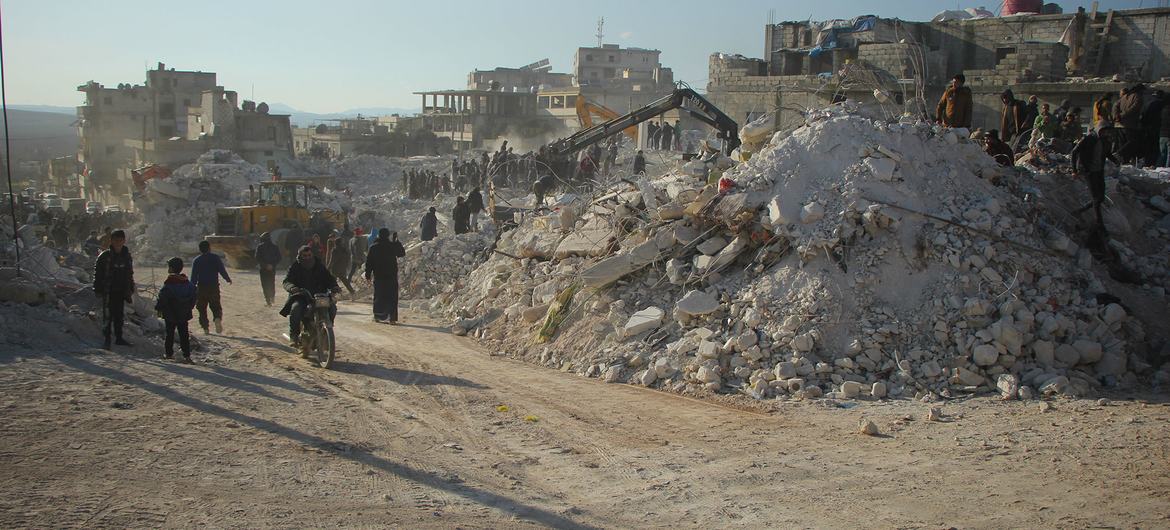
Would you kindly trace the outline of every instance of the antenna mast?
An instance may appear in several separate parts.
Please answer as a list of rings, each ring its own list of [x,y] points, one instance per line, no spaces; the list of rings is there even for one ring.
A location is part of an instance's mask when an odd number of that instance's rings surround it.
[[[597,35],[596,33],[597,41],[597,47],[600,48],[603,46],[603,42],[604,32],[603,30],[605,21],[604,17],[599,17],[597,24]]]

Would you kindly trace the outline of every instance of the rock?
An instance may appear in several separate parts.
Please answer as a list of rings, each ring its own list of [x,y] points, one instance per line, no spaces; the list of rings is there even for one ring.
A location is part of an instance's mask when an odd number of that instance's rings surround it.
[[[792,348],[799,352],[808,352],[812,350],[815,344],[814,338],[808,333],[805,333],[798,335],[792,339]]]
[[[718,367],[712,367],[705,365],[699,368],[696,373],[696,376],[698,380],[704,383],[720,383],[721,379]]]
[[[1103,313],[1102,318],[1105,323],[1111,325],[1121,321],[1126,318],[1127,313],[1123,307],[1115,303],[1107,305]]]
[[[544,318],[548,312],[549,304],[542,304],[540,305],[528,308],[522,311],[521,316],[524,321],[530,323],[534,323]]]
[[[985,378],[980,374],[963,367],[955,368],[955,373],[952,379],[953,383],[965,386],[978,386],[985,383]]]
[[[606,383],[616,383],[620,381],[621,367],[616,365],[610,366],[603,371],[602,380]]]
[[[1010,374],[999,374],[996,385],[1001,394],[1001,398],[1005,400],[1010,400],[1015,398],[1019,390],[1019,382],[1017,376]]]
[[[1078,363],[1081,357],[1081,353],[1072,345],[1068,344],[1060,344],[1055,351],[1055,359],[1067,365],[1072,366]]]
[[[676,371],[670,364],[669,358],[658,358],[653,365],[653,369],[657,377],[661,379],[671,376]]]
[[[1100,343],[1094,341],[1084,340],[1078,340],[1074,342],[1073,346],[1079,354],[1079,361],[1086,364],[1095,363],[1102,359],[1103,353],[1102,347]]]
[[[874,177],[881,181],[889,181],[893,179],[893,175],[896,168],[896,163],[893,159],[886,158],[866,157],[864,163],[870,170]]]
[[[803,390],[803,396],[810,399],[823,397],[823,390],[819,386],[813,385],[811,386],[805,386]]]
[[[972,352],[972,358],[976,365],[983,366],[990,366],[995,365],[999,355],[998,351],[993,345],[987,344],[975,346]]]
[[[657,378],[657,372],[653,369],[648,369],[638,373],[635,377],[639,384],[643,386],[649,386],[655,382]]]
[[[718,300],[712,295],[704,291],[696,290],[692,290],[685,295],[677,302],[676,311],[688,317],[703,316],[711,313],[717,310],[720,305]]]
[[[717,343],[707,340],[701,340],[697,349],[697,356],[702,359],[718,359],[720,353],[720,349]]]
[[[1031,345],[1034,356],[1036,360],[1042,367],[1049,368],[1053,367],[1055,361],[1054,348],[1054,344],[1049,341],[1043,341],[1037,340]]]
[[[804,390],[805,380],[800,378],[792,378],[785,381],[788,392],[795,394]]]
[[[844,398],[853,399],[859,396],[861,388],[860,384],[854,381],[846,381],[841,384],[841,392]]]
[[[735,348],[737,352],[742,352],[754,346],[758,343],[758,335],[754,330],[748,329],[735,338]]]
[[[871,390],[871,395],[876,399],[881,399],[887,397],[887,385],[883,382],[879,381],[873,383]]]
[[[862,417],[859,421],[859,433],[862,434],[872,436],[876,436],[880,434],[879,430],[876,424],[872,421]]]
[[[1068,378],[1064,376],[1057,376],[1049,379],[1040,386],[1038,390],[1043,395],[1048,396],[1062,393],[1067,390],[1070,382]]]
[[[824,208],[819,202],[811,202],[804,206],[801,211],[801,221],[803,224],[807,224],[815,222],[823,218],[825,213]]]
[[[1100,361],[1096,363],[1094,367],[1095,371],[1098,376],[1113,376],[1120,377],[1126,374],[1127,370],[1127,357],[1124,353],[1110,352],[1105,352]]]
[[[1035,391],[1029,386],[1021,386],[1018,391],[1018,395],[1019,399],[1024,400],[1029,400],[1033,399],[1035,395]]]
[[[701,253],[708,256],[712,256],[718,253],[727,246],[728,243],[723,237],[715,236],[704,241],[697,246],[697,250]]]
[[[1150,198],[1150,205],[1154,208],[1164,213],[1170,213],[1170,201],[1159,195],[1155,195]]]
[[[783,380],[794,378],[798,375],[795,364],[791,362],[779,362],[774,367],[773,372],[776,378]]]
[[[929,407],[926,417],[926,421],[932,422],[936,422],[941,421],[942,417],[942,412],[941,408],[937,407]]]
[[[649,331],[658,327],[662,324],[665,315],[661,308],[651,306],[635,313],[630,317],[623,329],[623,337],[631,337]]]
[[[793,220],[784,215],[781,197],[777,195],[770,200],[767,206],[768,208],[768,213],[773,227],[778,227],[784,225],[791,224]]]
[[[550,280],[537,286],[533,289],[532,296],[533,303],[544,305],[548,304],[555,299],[559,291],[559,282],[556,280]]]
[[[604,255],[613,236],[613,229],[609,227],[602,227],[598,228],[587,228],[571,231],[557,244],[552,256],[557,259],[564,259],[573,256],[598,257]]]

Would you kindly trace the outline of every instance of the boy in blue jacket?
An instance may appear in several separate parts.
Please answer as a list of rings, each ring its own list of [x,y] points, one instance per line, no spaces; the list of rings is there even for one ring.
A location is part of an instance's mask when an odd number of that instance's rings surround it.
[[[184,264],[181,258],[175,257],[167,261],[169,274],[159,292],[155,308],[159,315],[164,319],[166,328],[164,359],[173,359],[174,345],[176,331],[178,332],[180,347],[183,354],[183,362],[191,364],[190,349],[190,337],[188,324],[193,316],[192,311],[196,303],[196,289],[182,272]]]

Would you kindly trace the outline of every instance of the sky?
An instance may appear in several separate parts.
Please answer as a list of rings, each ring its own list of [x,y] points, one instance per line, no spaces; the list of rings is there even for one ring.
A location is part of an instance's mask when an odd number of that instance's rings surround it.
[[[662,50],[661,62],[674,70],[675,78],[700,88],[706,85],[708,56],[715,51],[757,57],[763,55],[764,27],[772,12],[776,21],[845,18],[866,14],[927,21],[941,10],[985,6],[997,11],[999,2],[943,2],[923,0],[853,1],[669,0],[485,1],[313,0],[201,0],[185,2],[147,0],[0,0],[6,91],[10,104],[77,106],[84,98],[75,88],[91,80],[111,87],[121,83],[144,84],[146,70],[163,61],[169,68],[217,72],[219,84],[245,98],[285,104],[302,111],[324,113],[364,107],[418,108],[421,98],[414,91],[464,88],[469,71],[500,66],[518,67],[547,57],[556,72],[569,72],[576,47],[596,45],[597,19],[604,16],[605,43]],[[1100,10],[1157,6],[1157,0],[1101,0]],[[1067,14],[1092,2],[1060,1]]]

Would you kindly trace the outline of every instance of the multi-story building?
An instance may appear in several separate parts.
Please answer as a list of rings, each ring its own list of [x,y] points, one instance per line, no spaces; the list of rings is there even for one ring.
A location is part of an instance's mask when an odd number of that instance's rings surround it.
[[[995,17],[985,16],[924,22],[912,22],[868,16],[846,21],[813,22],[801,21],[766,25],[763,59],[716,53],[711,56],[707,93],[711,101],[740,123],[767,112],[777,112],[780,124],[802,121],[803,110],[845,99],[867,102],[881,101],[925,117],[932,117],[938,100],[953,74],[963,73],[974,95],[973,127],[998,128],[1001,109],[1000,94],[1010,87],[1018,99],[1033,95],[1055,105],[1066,99],[1089,115],[1092,101],[1136,81],[1157,82],[1170,74],[1165,58],[1170,52],[1170,34],[1161,29],[1170,25],[1170,8],[1087,12],[1082,9],[1070,14],[1036,14]]]
[[[467,90],[496,90],[506,92],[534,92],[542,89],[571,86],[573,82],[573,74],[551,72],[548,59],[544,59],[520,68],[498,67],[492,70],[475,70],[468,74]]]
[[[271,167],[292,156],[293,146],[289,116],[269,114],[266,105],[245,101],[241,107],[236,93],[216,86],[216,73],[168,70],[162,62],[155,69],[148,71],[146,85],[119,84],[117,88],[109,88],[92,81],[77,88],[86,94],[85,105],[78,107],[81,141],[78,160],[83,166],[81,184],[83,196],[104,202],[128,205],[132,187],[131,169],[150,163],[175,166],[190,162],[209,149],[230,149],[251,162]]]

